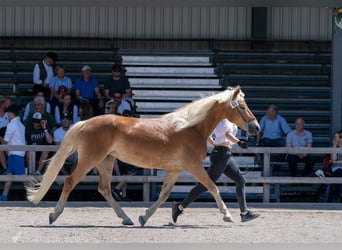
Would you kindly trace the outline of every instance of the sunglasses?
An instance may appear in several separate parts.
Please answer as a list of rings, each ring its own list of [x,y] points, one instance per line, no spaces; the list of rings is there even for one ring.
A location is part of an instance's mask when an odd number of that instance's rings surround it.
[[[119,70],[112,70],[115,72],[122,72]]]
[[[32,123],[40,123],[40,120],[32,120]]]
[[[64,119],[60,121],[64,123],[65,122],[72,122],[70,121],[72,120]]]

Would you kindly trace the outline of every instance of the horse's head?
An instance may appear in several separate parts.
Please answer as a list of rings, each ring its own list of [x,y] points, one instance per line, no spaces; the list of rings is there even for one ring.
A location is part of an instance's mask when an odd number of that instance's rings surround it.
[[[227,110],[227,116],[228,120],[234,123],[242,129],[246,131],[249,135],[256,135],[258,132],[260,128],[259,124],[256,118],[249,108],[244,98],[244,94],[241,90],[239,84],[234,90],[232,100],[229,104],[229,108]]]

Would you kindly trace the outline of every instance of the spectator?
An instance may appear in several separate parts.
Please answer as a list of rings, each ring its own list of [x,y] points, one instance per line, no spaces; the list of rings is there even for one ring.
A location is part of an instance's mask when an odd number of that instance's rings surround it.
[[[78,109],[78,116],[77,121],[81,121],[86,120],[94,116],[93,110],[91,105],[89,103],[85,102],[81,102]]]
[[[104,104],[102,98],[101,92],[99,87],[98,82],[94,77],[91,77],[91,68],[87,65],[82,68],[82,77],[78,78],[75,83],[75,92],[76,98],[78,102],[84,101],[85,102],[89,102],[93,109],[94,115],[98,115],[103,113],[102,109],[104,108]]]
[[[12,103],[11,99],[8,97],[4,96],[0,98],[0,135],[2,138],[5,134],[6,129],[9,122],[8,112],[7,111],[8,107],[10,107]],[[0,163],[2,167],[3,170],[1,172],[5,170],[7,167],[7,159],[6,155],[4,151],[0,151]]]
[[[284,117],[278,114],[278,108],[276,105],[272,104],[268,107],[266,115],[264,115],[260,121],[260,130],[256,138],[256,145],[266,147],[285,147],[284,136],[291,131],[291,129]],[[284,154],[275,154],[271,156],[271,161],[284,161]],[[259,158],[262,159],[262,157]]]
[[[286,141],[286,147],[312,147],[313,140],[312,135],[310,131],[304,129],[305,122],[302,117],[298,117],[295,121],[295,129],[291,131],[287,134]],[[313,173],[314,161],[310,154],[288,154],[287,157],[288,165],[289,163],[290,175],[295,178],[297,171],[297,162],[305,162],[305,167],[302,176],[309,176]]]
[[[31,119],[26,120],[30,122],[31,123],[25,123],[26,131],[26,136],[25,134],[26,140],[28,145],[49,145],[53,143],[53,138],[52,133],[47,121],[42,113],[38,112],[34,112]],[[36,154],[38,159],[38,165],[37,169],[35,173],[37,175],[41,175],[44,167],[44,161],[48,159],[49,153],[48,151],[44,151],[38,152],[40,151],[36,152]],[[27,162],[29,162],[29,154],[27,154]]]
[[[57,127],[55,119],[50,113],[45,111],[45,101],[44,97],[38,96],[39,97],[35,97],[33,102],[34,108],[34,112],[38,112],[42,114],[44,116],[44,120],[48,121],[47,122],[47,126],[49,130],[49,131],[53,132]],[[27,126],[31,126],[32,124],[32,114],[34,114],[33,112],[25,121],[25,125],[27,129]]]
[[[336,177],[342,177],[342,154],[332,153],[331,156],[331,170],[332,174]],[[340,131],[335,132],[333,142],[333,147],[336,148],[342,147],[342,130],[338,130]],[[341,184],[337,184],[335,185],[334,186],[334,196],[337,202],[340,202],[341,200],[341,193],[342,189]]]
[[[126,77],[121,75],[122,67],[118,64],[116,64],[112,66],[112,76],[105,80],[104,85],[104,95],[107,100],[107,101],[111,99],[113,95],[116,90],[120,90],[124,97],[132,97],[132,92],[129,81]]]
[[[62,117],[61,122],[61,127],[57,128],[54,133],[53,136],[53,143],[56,145],[60,145],[66,134],[71,127],[72,123],[72,116],[68,113],[64,113],[60,116]],[[75,166],[76,160],[76,153],[72,153],[66,160],[66,164],[63,167],[60,172],[64,175],[72,174],[71,173],[72,171]]]
[[[61,125],[62,116],[66,113],[71,117],[72,124],[78,121],[78,109],[77,105],[72,102],[72,98],[70,93],[65,93],[63,94],[62,95],[62,103],[58,103],[56,107],[55,108],[55,119],[57,124],[60,125]]]
[[[114,167],[113,167],[115,175],[136,175],[136,170],[135,172],[136,167],[130,164],[123,162],[117,159],[114,163]],[[112,188],[112,193],[114,198],[118,201],[130,201],[130,200],[127,196],[127,182],[125,181],[120,181],[116,186]],[[112,102],[107,105],[109,106],[106,105],[108,115],[109,114],[118,114],[117,111],[118,103],[116,102]]]
[[[34,85],[33,88],[33,92],[35,93],[39,91],[43,91],[45,97],[48,97],[50,92],[49,86],[51,78],[55,75],[54,65],[57,61],[57,54],[53,52],[48,52],[45,56],[41,62],[36,64],[33,71],[33,81]]]
[[[65,76],[65,73],[64,66],[60,64],[56,66],[56,71],[57,75],[52,78],[49,87],[50,85],[51,98],[50,102],[52,107],[52,112],[55,112],[55,107],[59,104],[63,102],[63,98],[62,98],[64,93],[71,93],[72,85],[71,79],[69,77]]]
[[[122,99],[123,95],[121,91],[119,90],[115,90],[113,93],[112,100],[111,98],[108,102],[107,100],[105,107],[106,107],[105,113],[108,113],[108,109],[107,109],[109,104],[114,103],[117,107],[117,114],[122,115],[125,110],[127,110],[131,111],[131,107],[129,103],[125,100]]]
[[[258,217],[260,215],[247,209],[245,191],[245,179],[237,166],[230,150],[233,144],[237,143],[241,148],[247,148],[247,141],[241,141],[235,136],[237,132],[237,126],[226,119],[223,119],[215,128],[212,134],[208,139],[208,143],[214,146],[210,156],[211,164],[207,172],[209,176],[214,182],[224,173],[229,178],[233,180],[236,184],[237,199],[239,204],[241,221],[246,222]],[[206,189],[202,184],[198,183],[183,200],[182,202],[173,204],[172,209],[172,220],[176,223],[178,217],[188,205],[200,196]],[[228,222],[233,222],[232,217],[224,217],[224,220]]]
[[[4,137],[0,137],[1,144],[14,145],[25,145],[25,127],[21,122],[18,116],[19,108],[15,105],[11,105],[8,109],[8,115],[10,122],[8,123],[6,131]],[[25,170],[24,159],[25,151],[8,151],[7,170],[7,175],[25,175]],[[8,201],[8,195],[12,182],[7,180],[4,185],[4,189],[2,194],[0,197],[0,201]]]
[[[34,100],[36,97],[40,97],[44,98],[44,106],[45,112],[51,113],[51,106],[49,102],[46,102],[45,98],[44,97],[44,92],[42,91],[37,91],[37,93],[35,93],[33,101],[28,102],[25,107],[24,113],[22,118],[25,123],[25,121],[26,119],[35,112]]]

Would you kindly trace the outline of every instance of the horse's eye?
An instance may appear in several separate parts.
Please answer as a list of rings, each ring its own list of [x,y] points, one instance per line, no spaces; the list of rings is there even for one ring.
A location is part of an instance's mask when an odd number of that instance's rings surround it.
[[[238,107],[243,110],[245,110],[245,107],[241,105]]]

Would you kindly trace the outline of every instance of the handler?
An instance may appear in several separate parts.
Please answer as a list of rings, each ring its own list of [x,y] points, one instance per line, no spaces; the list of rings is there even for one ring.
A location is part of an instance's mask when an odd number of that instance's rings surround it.
[[[207,172],[210,178],[215,182],[221,175],[223,173],[229,178],[233,180],[236,184],[237,199],[239,204],[240,210],[241,222],[245,222],[258,218],[260,214],[247,210],[245,191],[245,179],[238,167],[234,159],[230,150],[232,145],[236,143],[242,148],[247,148],[248,146],[246,141],[241,141],[235,136],[238,130],[237,126],[226,119],[222,119],[214,130],[212,134],[208,139],[208,143],[214,146],[214,147],[210,155],[211,164]],[[203,193],[208,190],[201,184],[199,182],[190,192],[181,203],[173,203],[172,210],[172,218],[174,223],[176,223],[178,217],[188,205],[199,197]],[[224,217],[225,222],[234,222],[232,217]]]

